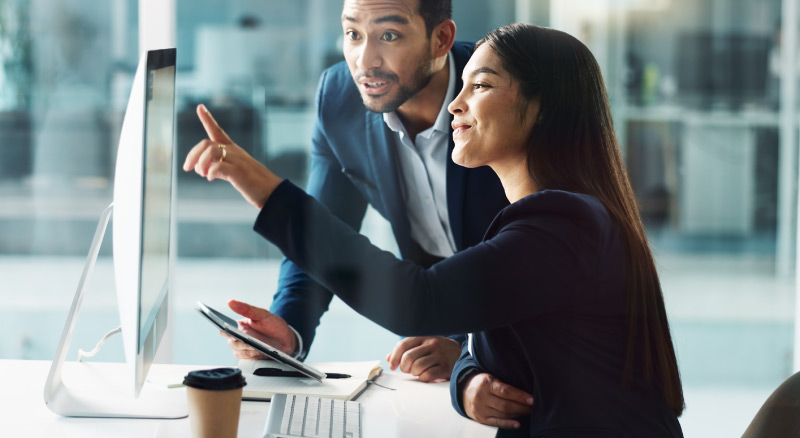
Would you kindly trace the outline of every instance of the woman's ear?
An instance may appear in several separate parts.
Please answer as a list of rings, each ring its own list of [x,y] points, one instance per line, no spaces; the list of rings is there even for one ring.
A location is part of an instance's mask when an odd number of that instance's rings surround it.
[[[448,19],[443,21],[434,28],[431,34],[431,43],[434,56],[436,58],[446,55],[452,47],[455,40],[456,28],[455,21]]]

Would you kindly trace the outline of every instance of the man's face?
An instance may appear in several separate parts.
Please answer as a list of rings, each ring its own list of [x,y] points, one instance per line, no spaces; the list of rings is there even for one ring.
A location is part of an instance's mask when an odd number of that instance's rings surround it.
[[[342,15],[342,24],[345,37],[343,50],[346,61],[366,107],[375,112],[393,112],[430,82],[433,59],[431,41],[428,37],[424,21],[417,11],[417,0],[345,0]]]

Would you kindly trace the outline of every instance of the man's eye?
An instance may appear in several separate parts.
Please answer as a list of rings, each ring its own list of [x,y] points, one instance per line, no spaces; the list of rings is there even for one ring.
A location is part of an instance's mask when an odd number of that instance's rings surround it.
[[[396,40],[399,39],[399,35],[397,33],[391,32],[387,32],[383,34],[383,37],[384,41],[391,42]]]
[[[357,32],[350,30],[348,31],[346,31],[346,36],[351,40],[355,40],[359,39],[359,36]]]
[[[489,88],[490,88],[490,86],[482,83],[474,83],[473,86],[474,89]]]

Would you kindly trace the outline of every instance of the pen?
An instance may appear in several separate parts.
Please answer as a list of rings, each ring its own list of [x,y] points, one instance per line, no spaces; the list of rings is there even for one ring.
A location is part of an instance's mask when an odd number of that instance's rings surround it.
[[[328,378],[335,379],[342,379],[349,378],[352,376],[348,374],[336,373],[326,373],[326,377]]]
[[[275,377],[296,377],[305,378],[309,376],[307,376],[297,371],[291,370],[284,370],[277,368],[265,367],[256,369],[253,374],[258,376]],[[339,379],[350,378],[351,375],[339,373],[326,373],[327,378],[335,379]]]

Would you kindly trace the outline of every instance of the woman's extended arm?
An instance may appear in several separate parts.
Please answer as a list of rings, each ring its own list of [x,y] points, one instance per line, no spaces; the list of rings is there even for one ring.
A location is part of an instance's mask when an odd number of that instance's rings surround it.
[[[533,221],[510,222],[491,239],[454,255],[428,269],[398,259],[392,254],[373,246],[367,238],[355,232],[328,212],[326,208],[286,180],[273,192],[256,221],[255,230],[276,245],[286,256],[357,311],[393,332],[408,336],[470,332],[494,328],[565,307],[570,303],[579,284],[587,281],[586,272],[597,258],[592,254],[591,261],[574,246],[574,236],[566,235],[575,224],[567,215],[543,212]]]
[[[255,226],[256,231],[277,245],[286,256],[357,311],[395,333],[410,336],[461,333],[490,329],[563,308],[573,301],[575,291],[588,281],[597,258],[598,232],[582,203],[569,202],[569,195],[542,195],[540,211],[507,214],[489,240],[454,255],[428,269],[398,259],[392,254],[381,250],[334,216],[323,206],[290,183],[279,178],[233,143],[203,106],[197,111],[211,139],[199,143],[188,155],[183,167],[209,179],[220,178],[227,180],[253,205],[262,209]]]

